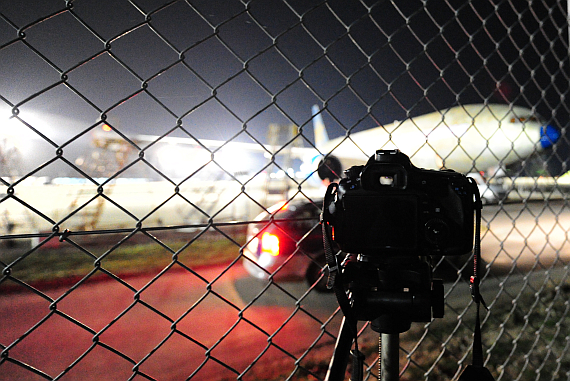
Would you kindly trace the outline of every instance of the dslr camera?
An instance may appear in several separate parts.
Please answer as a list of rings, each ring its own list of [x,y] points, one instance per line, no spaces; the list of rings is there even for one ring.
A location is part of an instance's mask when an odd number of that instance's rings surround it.
[[[465,176],[452,170],[432,170],[417,168],[410,161],[409,157],[398,150],[378,150],[364,166],[354,166],[345,171],[347,177],[340,181],[336,193],[328,205],[323,205],[327,210],[328,221],[323,221],[332,227],[332,238],[344,252],[361,254],[371,259],[375,258],[401,256],[460,255],[468,253],[473,249],[475,200],[476,184]]]

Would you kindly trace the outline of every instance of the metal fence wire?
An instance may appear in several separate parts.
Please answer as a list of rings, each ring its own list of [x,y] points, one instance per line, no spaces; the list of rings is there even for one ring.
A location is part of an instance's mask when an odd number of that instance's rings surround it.
[[[428,155],[439,164],[477,178],[486,201],[482,226],[482,292],[489,308],[481,314],[485,363],[497,380],[570,380],[569,185],[567,175],[569,108],[568,10],[566,2],[496,0],[466,1],[278,0],[262,1],[158,0],[57,0],[0,1],[0,346],[0,380],[184,380],[323,380],[343,316],[332,294],[320,291],[323,250],[318,219],[325,191],[316,172],[319,160],[349,157],[362,165],[375,149],[396,147],[421,164]],[[434,269],[445,281],[445,318],[417,324],[400,336],[400,380],[451,380],[471,361],[474,308],[469,292],[470,256],[434,258]],[[361,321],[359,345],[366,358],[365,380],[379,379],[378,335]],[[436,115],[427,130],[424,115]]]

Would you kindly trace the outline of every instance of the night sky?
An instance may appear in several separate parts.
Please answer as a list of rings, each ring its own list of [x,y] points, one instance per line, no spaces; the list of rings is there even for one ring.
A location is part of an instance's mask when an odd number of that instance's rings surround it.
[[[552,124],[564,129],[569,125],[568,86],[569,79],[568,36],[565,5],[554,2],[497,2],[448,2],[390,1],[214,1],[120,1],[78,0],[73,2],[32,0],[14,2],[2,0],[0,4],[0,113],[3,119],[15,113],[42,134],[39,150],[46,154],[26,159],[31,166],[39,166],[59,148],[73,161],[89,138],[85,132],[106,122],[126,137],[145,134],[266,143],[269,123],[299,125],[307,147],[313,141],[310,106],[314,104],[327,108],[323,114],[330,138],[461,104],[476,103],[509,103],[531,108]],[[568,142],[563,138],[555,151],[546,154],[552,173],[561,172],[568,153]],[[40,115],[45,124],[35,123],[32,115]]]

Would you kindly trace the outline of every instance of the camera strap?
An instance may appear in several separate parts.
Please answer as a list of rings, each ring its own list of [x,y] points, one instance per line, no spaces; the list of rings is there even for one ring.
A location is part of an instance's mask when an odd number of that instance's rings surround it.
[[[494,381],[493,377],[488,369],[484,367],[480,318],[480,305],[482,304],[487,311],[488,309],[480,293],[480,280],[478,273],[481,254],[480,232],[481,228],[481,216],[482,204],[477,185],[474,179],[470,178],[469,179],[474,189],[475,199],[475,212],[476,216],[475,227],[475,240],[473,260],[474,263],[473,274],[470,279],[470,287],[472,298],[476,305],[476,316],[473,343],[473,353],[472,364],[466,367],[460,376],[459,381]]]
[[[341,270],[341,263],[339,262],[338,253],[333,253],[331,229],[329,223],[331,219],[331,212],[329,208],[338,188],[338,183],[331,183],[328,187],[324,198],[321,219],[325,254],[328,270],[327,288],[333,290],[340,308],[345,317],[346,323],[353,337],[355,348],[351,353],[353,360],[353,371],[356,372],[353,376],[352,380],[361,380],[363,375],[358,376],[358,371],[362,369],[363,363],[363,357],[358,348],[358,343],[357,320],[353,312],[349,298],[344,288],[343,274]]]
[[[328,186],[323,205],[323,209],[321,218],[325,255],[329,272],[327,282],[327,288],[334,291],[341,310],[345,316],[356,341],[357,334],[356,329],[356,320],[352,311],[349,299],[344,289],[343,275],[337,253],[333,253],[331,229],[329,224],[331,217],[331,211],[328,209],[338,188],[338,183],[332,183]]]
[[[331,213],[328,206],[330,205],[338,188],[338,183],[330,183],[327,189],[323,203],[321,218],[321,222],[326,263],[328,268],[328,277],[326,287],[332,290],[336,282],[336,278],[340,271],[339,264],[336,256],[332,249],[332,239],[329,224],[331,217]]]

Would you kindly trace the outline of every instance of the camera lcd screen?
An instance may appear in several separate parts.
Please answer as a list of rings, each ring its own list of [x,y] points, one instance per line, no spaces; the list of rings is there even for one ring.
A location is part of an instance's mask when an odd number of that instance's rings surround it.
[[[418,231],[418,196],[407,194],[381,195],[377,194],[373,196],[347,197],[345,201],[345,210],[350,210],[355,218],[351,219],[350,226],[346,226],[350,238],[358,237],[362,248],[367,250],[395,250],[399,251],[416,250],[418,245],[417,239]]]

